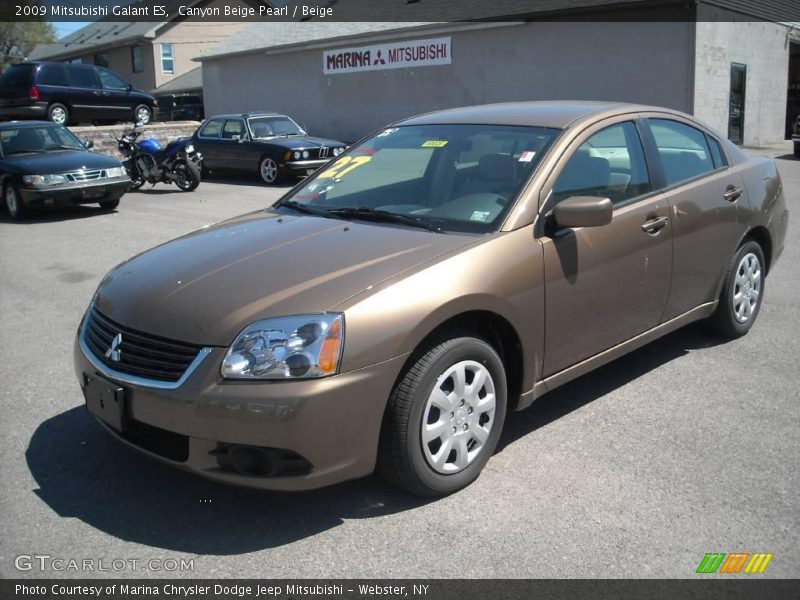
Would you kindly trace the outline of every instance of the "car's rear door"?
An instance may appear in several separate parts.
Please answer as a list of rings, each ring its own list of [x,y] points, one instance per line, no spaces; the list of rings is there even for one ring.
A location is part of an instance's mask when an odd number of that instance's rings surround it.
[[[583,131],[569,147],[542,189],[543,202],[537,229],[543,248],[545,271],[545,345],[543,375],[547,377],[614,346],[658,325],[669,293],[672,249],[669,205],[664,196],[653,189],[641,138],[640,128],[633,116],[605,120]],[[559,202],[573,196],[609,197],[613,204],[612,222],[604,226],[567,228],[558,227],[548,215]]]
[[[219,145],[219,140],[224,120],[223,118],[217,117],[207,120],[199,129],[194,137],[196,149],[202,154],[204,166],[209,169],[219,169],[223,168]]]
[[[666,321],[705,303],[715,301],[724,272],[745,230],[744,220],[749,209],[739,173],[729,167],[720,143],[710,134],[701,130],[693,122],[664,115],[653,115],[645,120],[658,161],[662,191],[670,203],[673,227],[673,273],[671,289],[662,320]]]

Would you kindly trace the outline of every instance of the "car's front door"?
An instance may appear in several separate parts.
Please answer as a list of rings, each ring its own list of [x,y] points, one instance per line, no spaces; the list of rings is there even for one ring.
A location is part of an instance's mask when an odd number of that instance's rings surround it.
[[[744,232],[748,208],[742,181],[738,173],[730,167],[719,142],[712,136],[686,122],[670,118],[646,118],[661,167],[664,192],[671,205],[673,232],[673,272],[671,290],[662,320],[671,319],[698,306],[715,300],[724,273]]]
[[[113,118],[119,120],[132,120],[134,106],[132,106],[132,101],[129,95],[130,85],[111,71],[101,68],[97,68],[97,72],[102,86],[101,92],[104,104],[108,107],[108,112],[109,118]]]
[[[544,186],[539,231],[543,247],[545,271],[545,343],[543,375],[547,377],[629,339],[658,325],[669,293],[671,270],[671,223],[669,205],[665,197],[653,189],[639,129],[634,121],[617,119],[587,129],[572,144]],[[613,204],[613,217],[609,224],[595,227],[559,228],[548,215],[558,202],[573,196],[609,197]]]
[[[236,170],[248,170],[251,162],[255,164],[256,160],[250,160],[246,141],[248,138],[243,118],[228,118],[224,123],[219,143],[220,161],[225,169]]]

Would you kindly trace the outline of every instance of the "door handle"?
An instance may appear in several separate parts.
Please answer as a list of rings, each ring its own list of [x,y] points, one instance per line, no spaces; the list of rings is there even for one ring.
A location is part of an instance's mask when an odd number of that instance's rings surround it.
[[[734,202],[743,194],[743,190],[732,185],[729,185],[726,190],[723,194],[724,199],[730,202]]]
[[[97,96],[101,95],[101,92],[99,91],[93,91],[93,94]]]
[[[669,222],[669,218],[665,216],[661,216],[649,220],[642,224],[641,229],[645,232],[652,235],[656,234],[662,229],[667,226]]]

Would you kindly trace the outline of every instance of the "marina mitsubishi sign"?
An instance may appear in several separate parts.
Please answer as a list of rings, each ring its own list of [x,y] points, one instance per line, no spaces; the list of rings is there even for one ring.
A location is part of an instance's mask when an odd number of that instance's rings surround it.
[[[327,75],[366,71],[451,64],[451,37],[406,41],[324,51],[322,56],[323,62],[323,73]]]

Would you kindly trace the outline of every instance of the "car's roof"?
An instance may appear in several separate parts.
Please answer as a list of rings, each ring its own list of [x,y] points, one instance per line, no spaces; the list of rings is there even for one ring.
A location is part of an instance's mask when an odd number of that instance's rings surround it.
[[[510,102],[463,107],[431,112],[401,121],[402,125],[443,124],[486,124],[534,126],[563,129],[572,123],[592,115],[598,115],[602,113],[606,116],[638,110],[648,110],[653,108],[628,103],[596,101],[530,101],[526,102]]]
[[[49,121],[25,120],[27,121],[16,121],[0,122],[0,130],[16,129],[23,128],[33,127],[50,126],[58,126],[54,123]]]
[[[206,118],[206,120],[214,119],[219,118],[246,118],[260,116],[283,117],[288,115],[280,113],[269,111],[250,111],[252,112],[229,114],[224,114],[214,115]]]

